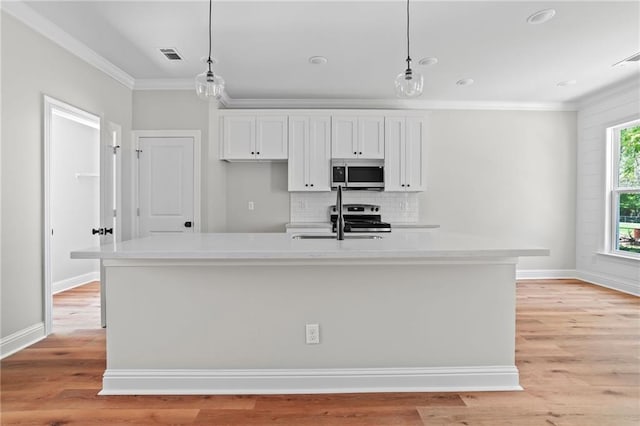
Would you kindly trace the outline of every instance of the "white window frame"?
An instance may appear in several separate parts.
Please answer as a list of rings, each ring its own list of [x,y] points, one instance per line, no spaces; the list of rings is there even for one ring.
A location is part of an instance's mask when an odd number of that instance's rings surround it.
[[[640,260],[640,253],[636,253],[618,249],[619,234],[618,236],[619,198],[620,194],[640,192],[640,187],[619,187],[619,181],[620,155],[620,135],[622,130],[633,127],[640,126],[640,119],[637,119],[607,128],[607,177],[606,200],[607,206],[605,218],[606,222],[605,239],[605,252],[618,256]]]

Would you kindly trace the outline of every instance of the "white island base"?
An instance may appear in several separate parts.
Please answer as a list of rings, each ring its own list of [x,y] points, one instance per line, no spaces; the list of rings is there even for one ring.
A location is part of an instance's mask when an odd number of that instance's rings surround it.
[[[500,258],[482,261],[395,259],[294,261],[166,260],[104,260],[107,276],[107,365],[101,394],[242,394],[422,391],[521,390],[514,360],[515,336],[515,258]],[[305,344],[305,324],[320,324],[320,344]]]
[[[521,390],[515,360],[515,267],[518,257],[548,255],[548,249],[515,246],[481,238],[437,231],[432,233],[396,233],[377,240],[297,240],[286,234],[202,234],[162,235],[71,253],[74,258],[102,258],[106,279],[107,363],[101,394],[235,394]],[[319,344],[306,344],[305,325],[319,324]]]

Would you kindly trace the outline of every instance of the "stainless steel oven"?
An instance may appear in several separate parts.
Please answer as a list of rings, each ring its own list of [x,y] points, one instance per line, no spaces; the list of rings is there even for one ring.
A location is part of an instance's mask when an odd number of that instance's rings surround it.
[[[384,160],[340,160],[334,159],[331,163],[331,184],[332,188],[342,187],[348,189],[375,190],[384,190]]]

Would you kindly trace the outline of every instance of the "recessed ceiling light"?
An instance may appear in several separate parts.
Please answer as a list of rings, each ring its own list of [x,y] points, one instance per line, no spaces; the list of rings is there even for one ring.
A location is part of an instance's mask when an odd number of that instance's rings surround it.
[[[546,10],[541,10],[531,15],[526,19],[529,24],[541,24],[546,22],[550,20],[554,17],[556,13],[555,9],[544,9]]]
[[[313,56],[309,58],[309,63],[316,65],[320,65],[328,63],[327,62],[327,58],[322,56]]]
[[[434,65],[438,63],[438,58],[434,57],[426,57],[419,60],[419,65],[425,66],[429,66]]]
[[[568,80],[564,81],[557,83],[557,86],[561,87],[565,87],[570,86],[577,84],[577,81],[575,80]]]
[[[474,82],[474,80],[470,78],[464,78],[466,79],[461,79],[456,82],[456,85],[461,86],[465,86],[472,85]]]
[[[205,56],[200,58],[200,61],[206,64],[208,59],[209,58]],[[212,57],[211,59],[212,61],[212,65],[215,64],[217,64],[217,59]]]

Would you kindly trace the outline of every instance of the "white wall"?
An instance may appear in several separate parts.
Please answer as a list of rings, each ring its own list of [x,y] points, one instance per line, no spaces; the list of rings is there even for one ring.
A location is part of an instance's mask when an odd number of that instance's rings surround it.
[[[99,272],[99,260],[71,260],[70,251],[83,247],[89,247],[100,244],[99,236],[91,233],[92,228],[98,228],[100,224],[100,130],[54,114],[51,121],[51,180],[50,184],[51,196],[51,226],[54,231],[51,237],[51,274],[53,291],[63,290],[71,281],[75,285],[94,279]],[[99,176],[77,176],[78,173],[95,174]],[[88,279],[82,276],[93,275]]]
[[[427,190],[422,194],[420,202],[420,222],[440,224],[443,229],[490,236],[551,249],[550,257],[522,258],[517,269],[550,270],[550,276],[572,274],[575,267],[575,224],[576,116],[574,112],[494,111],[433,111],[429,116],[427,139]]]
[[[578,114],[578,170],[576,233],[576,260],[579,276],[588,281],[640,295],[640,261],[627,259],[599,254],[604,251],[605,239],[605,195],[606,185],[605,181],[606,159],[606,128],[635,119],[640,118],[640,82],[636,78],[630,81],[596,94],[583,101]]]
[[[1,339],[39,326],[44,322],[43,295],[42,227],[43,207],[42,160],[43,95],[48,95],[121,125],[123,129],[123,146],[129,147],[131,120],[131,90],[34,31],[2,11],[1,41],[2,131],[2,171],[1,185],[2,202],[1,295]],[[130,158],[123,156],[123,169],[128,170]],[[130,209],[130,205],[123,205],[124,210]],[[130,229],[124,228],[125,237]],[[124,174],[124,182],[130,177]]]
[[[133,92],[133,115],[132,122],[133,130],[198,130],[202,131],[201,164],[202,177],[201,194],[202,205],[201,214],[204,222],[202,228],[202,232],[222,232],[226,230],[226,217],[225,176],[226,164],[218,160],[217,129],[215,118],[210,121],[209,116],[216,117],[217,103],[213,102],[209,103],[201,100],[196,96],[195,90],[145,90]]]
[[[247,163],[242,162],[227,164],[227,199],[226,203],[227,217],[227,231],[232,232],[284,232],[284,225],[289,222],[290,209],[289,211],[288,171],[286,162],[255,162]],[[255,210],[248,210],[248,201],[253,201]]]

